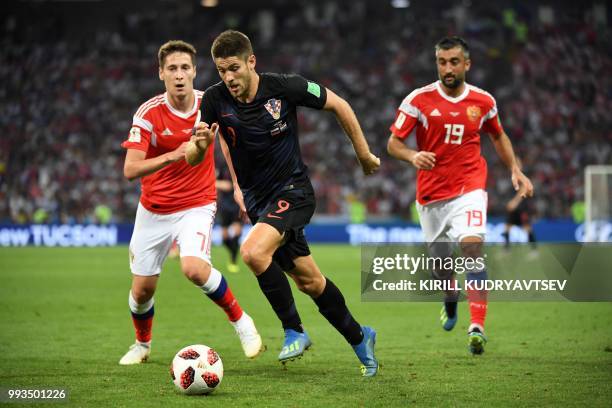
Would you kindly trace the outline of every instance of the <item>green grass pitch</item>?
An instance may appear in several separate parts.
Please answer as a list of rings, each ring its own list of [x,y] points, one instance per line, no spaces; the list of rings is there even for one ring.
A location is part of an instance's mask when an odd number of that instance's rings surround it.
[[[38,248],[0,249],[0,387],[21,388],[63,387],[69,390],[69,401],[58,406],[148,407],[257,406],[323,407],[334,406],[609,406],[612,394],[612,303],[490,303],[487,324],[489,343],[484,356],[472,357],[467,350],[467,304],[459,305],[460,321],[453,333],[443,332],[438,323],[438,303],[361,303],[359,292],[360,248],[345,246],[313,246],[313,253],[323,272],[333,279],[345,295],[349,307],[359,322],[374,326],[378,332],[377,355],[383,366],[377,378],[361,379],[358,362],[349,346],[318,312],[312,300],[294,289],[298,309],[315,345],[303,358],[283,369],[276,359],[282,341],[280,325],[245,265],[238,274],[224,274],[242,305],[255,320],[269,350],[255,360],[244,359],[236,336],[221,311],[181,275],[177,261],[167,261],[158,286],[151,358],[146,365],[119,367],[118,360],[134,340],[127,302],[130,281],[127,248]],[[226,374],[219,389],[209,396],[190,397],[177,394],[169,377],[169,363],[180,347],[201,342],[217,349],[223,360]],[[214,264],[223,271],[228,256],[223,248],[213,248]]]

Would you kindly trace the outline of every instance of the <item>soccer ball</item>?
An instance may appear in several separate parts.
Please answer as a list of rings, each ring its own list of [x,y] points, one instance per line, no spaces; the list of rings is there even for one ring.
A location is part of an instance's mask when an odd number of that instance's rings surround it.
[[[208,394],[215,390],[221,382],[223,377],[223,364],[218,354],[211,348],[205,345],[191,345],[181,349],[175,356],[170,367],[170,374],[175,385],[182,393],[189,394]]]

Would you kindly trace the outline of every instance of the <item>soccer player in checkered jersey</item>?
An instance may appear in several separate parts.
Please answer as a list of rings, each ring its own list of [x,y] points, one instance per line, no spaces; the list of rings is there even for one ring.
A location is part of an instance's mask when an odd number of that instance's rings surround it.
[[[504,131],[499,118],[495,99],[487,92],[464,82],[471,65],[468,44],[459,37],[443,38],[434,47],[439,80],[429,85],[415,90],[405,98],[398,109],[396,119],[390,128],[391,134],[388,143],[388,153],[394,157],[412,164],[417,170],[417,207],[424,236],[430,247],[430,255],[448,256],[452,245],[436,244],[442,242],[458,243],[464,257],[481,257],[486,228],[487,195],[485,188],[487,173],[487,165],[480,151],[480,132],[489,134],[497,153],[510,172],[513,186],[523,197],[533,196],[533,185],[519,168],[510,140]],[[468,298],[471,320],[468,331],[469,350],[474,354],[482,354],[487,340],[484,333],[484,328],[487,306],[487,293],[468,290]],[[441,312],[441,320],[444,330],[451,331],[457,322],[457,293],[449,289],[445,295],[445,302]],[[467,272],[466,280],[473,281],[487,279],[486,269],[474,269]],[[417,150],[411,150],[403,142],[415,128],[416,134]],[[453,271],[437,271],[433,272],[435,279],[453,281]]]
[[[216,208],[215,172],[213,154],[214,146],[206,150],[204,161],[193,168],[184,161],[186,147],[198,118],[203,92],[192,88],[196,73],[195,61],[196,49],[184,41],[170,41],[159,48],[159,79],[164,82],[166,92],[147,101],[135,112],[128,139],[121,145],[127,149],[123,174],[130,180],[140,178],[142,191],[136,214],[134,230],[129,247],[130,265],[133,279],[128,299],[137,340],[119,362],[123,365],[137,364],[146,361],[150,354],[151,332],[154,309],[153,297],[164,261],[172,244],[176,240],[180,253],[180,265],[185,276],[199,288],[224,311],[237,332],[246,357],[255,357],[262,350],[262,342],[252,319],[241,308],[221,273],[211,265],[211,234]]]
[[[376,375],[379,365],[374,353],[377,333],[373,328],[359,324],[348,309],[342,292],[330,279],[322,274],[311,254],[304,232],[315,210],[315,198],[307,167],[302,161],[298,139],[297,107],[302,106],[333,112],[352,144],[364,174],[373,174],[379,169],[380,161],[370,150],[354,112],[347,102],[322,85],[294,74],[259,73],[255,70],[256,60],[250,40],[244,33],[228,29],[212,41],[211,54],[222,81],[208,88],[202,104],[202,120],[196,132],[196,151],[212,142],[216,128],[221,134],[220,143],[234,184],[234,197],[242,212],[247,214],[253,226],[241,247],[241,254],[245,263],[256,276],[259,286],[279,319],[285,333],[285,338],[278,360],[284,364],[302,356],[312,343],[302,324],[286,273],[292,277],[300,291],[310,296],[321,313],[346,340],[362,364],[362,375],[369,377]],[[194,163],[201,159],[196,154]]]

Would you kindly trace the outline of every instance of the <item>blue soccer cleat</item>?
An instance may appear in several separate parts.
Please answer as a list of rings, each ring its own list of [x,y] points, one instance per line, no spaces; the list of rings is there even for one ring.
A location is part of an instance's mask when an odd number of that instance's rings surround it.
[[[363,338],[362,342],[359,344],[352,347],[362,364],[361,369],[362,376],[367,377],[371,377],[376,375],[379,368],[379,364],[374,354],[374,350],[376,341],[376,332],[372,327],[362,326]]]
[[[310,339],[306,332],[301,333],[292,329],[285,329],[285,340],[281,351],[277,359],[283,364],[287,362],[301,357],[304,353],[312,344]]]
[[[468,344],[469,350],[472,355],[480,355],[484,353],[484,349],[486,342],[487,344],[487,339],[485,335],[478,329],[474,329],[468,333]]]
[[[444,330],[449,331],[453,330],[456,324],[458,319],[457,314],[457,312],[455,312],[455,316],[453,318],[449,318],[446,310],[446,306],[444,304],[440,312],[440,321]]]

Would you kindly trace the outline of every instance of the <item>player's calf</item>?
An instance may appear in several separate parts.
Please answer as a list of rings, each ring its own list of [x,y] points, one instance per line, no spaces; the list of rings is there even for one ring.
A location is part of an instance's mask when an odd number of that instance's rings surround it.
[[[291,276],[296,284],[299,290],[313,298],[319,297],[325,289],[326,283],[325,277],[320,273],[313,275],[300,275],[292,274]]]
[[[484,327],[488,308],[488,292],[485,290],[478,290],[477,287],[478,283],[487,279],[488,275],[486,270],[470,272],[466,275],[466,285],[469,285],[467,291],[471,322],[471,326],[480,327],[481,331]]]

